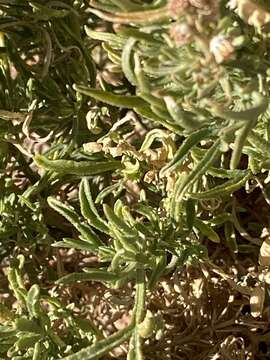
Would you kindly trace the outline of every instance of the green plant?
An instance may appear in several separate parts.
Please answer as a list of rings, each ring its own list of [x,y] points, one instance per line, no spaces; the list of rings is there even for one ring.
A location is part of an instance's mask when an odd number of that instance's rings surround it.
[[[94,359],[108,356],[112,350],[129,341],[127,359],[144,360],[144,349],[151,343],[162,339],[166,321],[159,313],[149,308],[150,299],[161,282],[186,267],[202,268],[207,266],[224,278],[233,287],[252,297],[255,290],[262,289],[268,262],[257,269],[256,278],[248,289],[238,285],[215,264],[211,256],[222,249],[236,266],[244,254],[257,259],[264,229],[268,224],[267,215],[258,220],[254,214],[262,202],[269,205],[269,38],[270,9],[267,1],[243,0],[166,0],[143,1],[117,0],[83,1],[40,1],[8,0],[0,2],[0,152],[1,174],[0,222],[1,260],[9,265],[8,275],[2,270],[3,287],[9,282],[10,290],[4,289],[10,300],[1,304],[0,346],[3,358],[20,359]],[[101,283],[112,291],[130,288],[133,305],[128,326],[105,337],[94,323],[73,312],[73,306],[57,300],[53,293],[54,281],[60,294],[82,282],[89,284]],[[94,256],[95,260],[88,266],[68,266],[64,271],[55,270],[55,252],[62,262],[70,249],[83,257]],[[256,198],[254,211],[249,210],[252,196]]]

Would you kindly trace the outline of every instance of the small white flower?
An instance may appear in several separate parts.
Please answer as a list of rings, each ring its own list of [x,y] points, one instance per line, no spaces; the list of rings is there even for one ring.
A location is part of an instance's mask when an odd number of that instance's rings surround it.
[[[217,63],[221,63],[224,61],[229,59],[234,52],[234,48],[230,40],[225,35],[219,34],[211,39],[210,44],[210,51],[214,56]]]
[[[170,35],[171,37],[175,42],[178,46],[184,45],[190,42],[192,37],[192,33],[191,29],[189,25],[185,23],[176,23],[172,25],[170,31]]]

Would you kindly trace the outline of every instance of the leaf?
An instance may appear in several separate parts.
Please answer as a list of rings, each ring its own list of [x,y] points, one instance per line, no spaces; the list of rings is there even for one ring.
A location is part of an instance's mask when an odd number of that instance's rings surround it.
[[[33,9],[34,16],[36,20],[40,20],[47,21],[51,19],[52,18],[62,18],[67,16],[70,12],[69,10],[62,9],[60,10],[49,7],[44,6],[36,2],[30,1],[32,2],[29,2],[30,5]]]
[[[74,209],[69,206],[64,204],[56,199],[50,196],[47,200],[49,205],[56,211],[63,216],[80,232],[84,239],[85,240],[89,242],[93,247],[93,250],[97,249],[98,247],[103,245],[102,241],[99,239],[97,235],[93,232],[89,226],[83,223],[78,215],[74,210]]]
[[[117,183],[110,185],[105,188],[99,192],[96,198],[95,203],[97,204],[102,203],[102,202],[106,196],[111,195],[109,194],[114,194],[115,196],[115,192],[116,192],[120,193],[122,190],[124,188],[122,183]]]
[[[41,350],[41,346],[40,342],[37,342],[34,347],[34,350],[32,360],[40,360],[42,357]]]
[[[146,24],[144,25],[155,23],[159,23],[169,19],[170,15],[167,6],[155,9],[140,11],[122,13],[118,13],[112,14],[103,12],[99,10],[91,8],[90,11],[97,16],[107,21],[114,22],[121,24],[131,24],[129,23],[138,24]]]
[[[216,140],[216,141],[207,151],[203,158],[192,170],[184,179],[179,178],[180,181],[176,183],[175,189],[171,205],[171,209],[176,220],[178,220],[180,215],[180,205],[185,191],[205,172],[215,159],[219,152],[220,140]]]
[[[164,255],[157,257],[155,260],[155,265],[152,270],[151,274],[148,281],[148,289],[152,292],[157,283],[160,277],[161,277],[167,266],[167,259],[165,255]]]
[[[129,237],[135,237],[138,235],[136,231],[129,226],[123,219],[116,215],[114,211],[111,209],[109,205],[105,204],[103,205],[104,213],[109,222],[119,231],[123,234]]]
[[[15,344],[16,347],[20,350],[29,349],[30,347],[34,347],[35,343],[41,339],[40,335],[30,334],[32,335],[27,335],[20,337],[18,341]]]
[[[116,95],[112,93],[96,89],[90,88],[80,85],[74,85],[74,89],[78,92],[87,96],[93,97],[95,99],[111,105],[114,106],[127,108],[132,109],[136,107],[142,107],[146,104],[143,100],[136,96],[128,95]]]
[[[183,130],[176,124],[169,123],[168,121],[162,118],[161,118],[153,112],[150,106],[146,103],[145,104],[147,105],[143,106],[134,108],[134,111],[137,113],[141,116],[152,120],[152,121],[156,122],[161,125],[173,132],[178,134],[181,135],[183,134]]]
[[[98,31],[94,31],[90,28],[87,26],[84,27],[84,28],[87,35],[88,36],[92,39],[102,41],[108,42],[112,44],[114,46],[121,48],[124,44],[126,40],[126,37],[122,37],[119,35],[118,35],[111,33],[102,32]]]
[[[90,161],[81,161],[79,162],[71,160],[50,160],[42,155],[37,155],[33,158],[38,167],[39,166],[47,170],[53,171],[62,174],[71,174],[81,176],[87,176],[100,174],[104,172],[111,171],[121,168],[121,163],[118,161],[110,161],[110,160],[102,162]]]
[[[93,251],[93,245],[86,241],[81,240],[77,239],[63,238],[63,241],[60,241],[52,244],[51,246],[55,247],[72,248],[79,250],[81,250],[91,252]]]
[[[220,243],[220,239],[218,235],[211,227],[201,220],[199,219],[195,219],[194,223],[194,227],[195,227],[205,236],[210,240],[216,243]]]
[[[26,302],[27,306],[29,312],[32,317],[39,318],[40,312],[40,306],[39,302],[40,296],[40,290],[38,285],[36,284],[30,288],[30,289],[27,294]]]
[[[104,204],[103,207],[105,215],[109,221],[109,225],[110,231],[115,238],[118,239],[124,249],[133,253],[136,254],[139,252],[138,247],[136,243],[136,238],[137,240],[139,236],[137,232],[131,227],[126,224],[121,218],[117,216],[111,208],[106,204]]]
[[[108,353],[113,349],[128,340],[132,334],[135,326],[133,322],[129,326],[123,329],[103,340],[98,341],[97,343],[91,346],[85,348],[76,353],[60,359],[64,360],[93,360],[99,358]]]
[[[26,298],[27,294],[25,289],[21,287],[18,281],[18,277],[19,277],[17,269],[13,268],[9,268],[7,275],[9,283],[10,286],[14,293],[16,297],[22,304],[26,304]]]
[[[203,129],[195,132],[183,141],[183,142],[175,154],[173,158],[166,166],[162,168],[160,174],[163,175],[167,172],[170,171],[175,171],[177,167],[181,166],[184,160],[188,155],[190,150],[197,144],[204,139],[208,137],[212,134],[212,130],[210,129]]]
[[[39,334],[42,334],[42,330],[35,320],[31,320],[21,316],[21,317],[16,319],[15,322],[15,327],[17,331],[23,332],[27,332]]]
[[[236,169],[240,161],[240,159],[242,155],[242,151],[248,136],[253,127],[255,127],[257,119],[255,117],[254,119],[249,121],[244,124],[243,124],[242,128],[237,131],[236,133],[236,137],[235,141],[233,145],[233,150],[230,162],[230,169]]]
[[[115,273],[97,269],[88,269],[87,272],[81,273],[75,273],[69,274],[61,278],[56,281],[57,284],[68,284],[73,282],[82,281],[91,281],[110,282],[115,281],[119,279],[119,275]]]
[[[209,190],[202,192],[188,194],[191,198],[200,200],[205,199],[210,199],[220,197],[225,197],[230,195],[234,192],[238,190],[250,179],[251,175],[252,174],[248,171],[242,175],[234,178],[228,181]]]
[[[268,156],[270,152],[270,145],[269,141],[267,141],[261,136],[256,132],[254,130],[252,131],[251,131],[248,137],[248,142],[253,146],[251,147],[256,148],[256,150],[261,152],[264,156]]]
[[[123,48],[122,55],[122,69],[126,77],[132,85],[136,85],[137,83],[136,76],[135,78],[134,71],[134,62],[132,56],[132,52],[137,40],[131,37],[130,37]]]
[[[16,335],[16,330],[14,330],[14,328],[10,326],[0,325],[0,339],[2,343],[2,339],[12,337],[15,335]]]
[[[100,217],[97,211],[93,201],[89,184],[88,180],[85,178],[83,178],[80,184],[79,191],[79,195],[81,211],[83,216],[87,219],[91,226],[95,227],[98,230],[107,234],[109,233],[109,230],[107,225],[104,220]]]

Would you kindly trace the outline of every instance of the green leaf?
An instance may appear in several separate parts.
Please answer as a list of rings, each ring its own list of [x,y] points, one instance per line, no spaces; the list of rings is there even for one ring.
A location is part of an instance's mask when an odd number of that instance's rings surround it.
[[[50,160],[42,155],[36,155],[34,158],[35,163],[39,166],[47,170],[53,171],[62,174],[69,174],[81,176],[88,176],[100,174],[109,171],[113,171],[121,168],[121,163],[118,161],[110,161],[110,160],[102,162],[90,161],[81,161],[79,162],[71,160]]]
[[[52,244],[51,246],[55,247],[72,248],[79,250],[81,250],[91,252],[93,251],[93,245],[86,241],[80,240],[79,239],[63,238],[63,241],[60,241]]]
[[[84,27],[86,33],[91,39],[108,42],[112,44],[114,46],[116,46],[120,48],[123,46],[126,40],[126,37],[122,37],[118,35],[111,33],[102,32],[98,31],[94,31],[87,26]]]
[[[16,347],[20,350],[29,349],[27,348],[34,347],[36,343],[36,342],[40,340],[40,335],[30,334],[32,335],[27,335],[20,337],[20,338],[15,344]]]
[[[188,194],[191,198],[200,200],[205,199],[210,199],[220,197],[224,197],[229,196],[234,192],[240,189],[251,177],[251,173],[248,171],[243,174],[242,175],[229,180],[223,184],[217,186],[207,191],[203,192],[194,193]]]
[[[106,271],[107,270],[91,269],[87,269],[87,272],[81,273],[75,273],[69,274],[63,277],[56,281],[57,284],[68,284],[73,282],[82,281],[91,281],[110,282],[115,281],[119,279],[119,275],[115,273]]]
[[[91,346],[85,348],[76,353],[60,359],[62,360],[92,360],[97,359],[110,352],[111,350],[120,345],[130,338],[134,330],[135,325],[132,323],[127,327],[123,329],[103,340],[98,341],[97,343]]]
[[[195,219],[194,226],[195,227],[204,235],[210,240],[216,243],[220,243],[220,239],[218,235],[211,227],[201,220],[199,219]]]
[[[94,227],[100,231],[105,233],[108,234],[109,230],[107,225],[104,220],[100,217],[98,212],[95,206],[93,201],[89,184],[88,180],[85,178],[83,178],[80,184],[79,190],[79,194],[80,204],[82,214],[88,221],[90,225]]]
[[[122,69],[126,77],[132,85],[136,85],[137,81],[134,72],[134,60],[132,57],[132,52],[137,40],[131,37],[127,41],[123,49],[122,54]]]
[[[136,243],[136,239],[138,239],[138,234],[135,229],[131,227],[126,224],[121,218],[117,216],[111,208],[106,204],[104,204],[103,207],[105,215],[107,218],[109,222],[109,227],[113,237],[117,238],[125,250],[130,251],[135,254],[139,253],[138,247]]]
[[[98,247],[103,245],[102,241],[99,239],[97,235],[93,232],[89,226],[83,223],[78,215],[74,210],[74,209],[69,206],[64,204],[56,199],[50,196],[47,200],[49,205],[56,211],[67,219],[81,234],[85,241],[87,241],[93,246],[93,250],[96,250]]]
[[[99,101],[109,104],[113,106],[128,108],[132,109],[136,107],[142,107],[146,104],[143,100],[136,96],[126,95],[116,95],[112,93],[96,89],[90,88],[80,85],[74,85],[74,89],[78,92],[87,96],[89,96]]]
[[[39,302],[40,296],[40,290],[38,285],[36,284],[30,288],[30,289],[27,294],[26,304],[29,312],[32,317],[39,318],[40,312],[40,306]]]
[[[186,138],[181,145],[175,154],[173,158],[166,166],[161,169],[161,175],[163,175],[168,171],[174,171],[179,167],[180,167],[183,162],[188,155],[190,150],[201,141],[204,139],[208,138],[212,135],[213,131],[212,129],[203,129],[195,132]]]
[[[167,259],[165,255],[163,255],[158,257],[155,260],[155,264],[153,267],[150,277],[148,281],[148,289],[152,292],[159,279],[165,270],[167,266]]]
[[[175,190],[173,196],[171,207],[174,216],[177,221],[180,215],[180,207],[182,199],[186,190],[194,184],[201,175],[206,172],[217,156],[219,152],[220,140],[218,139],[207,151],[203,158],[192,170],[188,175],[184,177],[184,179],[179,178],[179,182],[177,181]]]
[[[21,316],[21,317],[16,319],[15,322],[15,327],[17,331],[24,332],[34,333],[38,334],[42,334],[42,330],[35,320],[31,320]]]
[[[42,357],[41,350],[41,346],[40,342],[37,342],[34,347],[34,350],[32,360],[40,360]]]

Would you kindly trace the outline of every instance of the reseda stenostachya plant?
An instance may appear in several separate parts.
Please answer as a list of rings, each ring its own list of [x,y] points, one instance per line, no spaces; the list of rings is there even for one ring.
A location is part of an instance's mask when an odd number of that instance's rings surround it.
[[[238,15],[243,19],[243,4],[249,1],[234,2],[242,7],[231,10],[221,3],[221,18],[205,7],[206,1],[187,1],[171,2],[169,15],[163,8],[159,11],[160,3],[135,5],[131,2],[93,3],[101,11],[91,10],[94,14],[116,23],[115,34],[98,32],[87,29],[90,39],[105,41],[104,47],[110,57],[122,70],[132,86],[120,90],[101,82],[102,90],[89,88],[90,77],[85,84],[83,76],[69,81],[70,104],[74,102],[76,92],[117,107],[133,109],[146,121],[156,127],[162,127],[175,136],[175,155],[160,171],[160,178],[176,172],[178,178],[172,191],[162,192],[161,204],[153,206],[151,197],[137,206],[127,208],[124,202],[116,201],[114,207],[104,204],[104,216],[96,211],[87,185],[83,179],[80,193],[82,214],[88,221],[83,222],[81,216],[70,207],[50,197],[49,204],[72,223],[80,234],[80,239],[65,239],[58,245],[72,247],[97,253],[104,262],[104,267],[67,275],[62,281],[92,280],[103,281],[110,286],[120,286],[126,281],[136,282],[137,294],[133,319],[128,328],[69,358],[93,358],[101,356],[130,337],[130,358],[141,358],[141,339],[145,334],[140,325],[145,315],[144,296],[144,287],[151,289],[160,276],[176,266],[185,262],[188,256],[198,258],[203,255],[203,248],[197,238],[201,241],[201,233],[216,242],[220,241],[219,236],[205,220],[201,204],[205,201],[227,198],[256,175],[261,176],[260,170],[269,166],[265,157],[268,147],[267,86],[263,76],[267,73],[267,61],[259,52],[263,39],[256,26],[244,26],[240,21]],[[128,175],[122,171],[126,162],[102,156],[94,159],[85,154],[51,153],[44,156],[36,156],[36,164],[47,170],[54,179],[64,176],[69,177],[93,176],[112,171],[123,177]],[[231,223],[231,214],[220,213],[216,216],[212,206],[214,225],[226,220]],[[42,13],[45,9],[33,2],[36,15],[46,21]],[[243,153],[248,155],[249,161],[243,170],[239,165]],[[104,17],[104,12],[113,14],[117,8],[125,15]],[[176,12],[180,9],[173,5],[184,4],[185,14]],[[130,95],[128,91],[136,89],[136,96]],[[205,41],[204,32],[212,42]],[[66,122],[66,127],[69,134],[70,123]],[[53,25],[61,24],[58,17]],[[151,323],[151,315],[144,320]],[[53,109],[64,109],[57,104]],[[76,119],[77,109],[71,118]],[[78,83],[72,91],[73,82]],[[167,265],[172,255],[172,264]],[[141,12],[142,5],[147,11]],[[252,41],[258,36],[259,42]],[[48,102],[48,110],[53,105]]]

